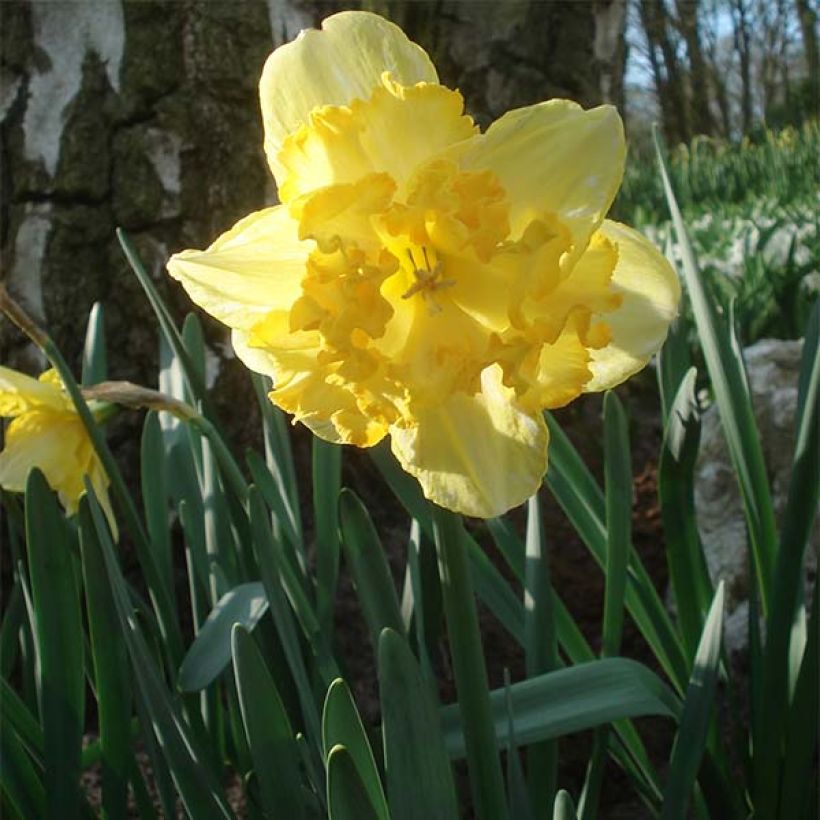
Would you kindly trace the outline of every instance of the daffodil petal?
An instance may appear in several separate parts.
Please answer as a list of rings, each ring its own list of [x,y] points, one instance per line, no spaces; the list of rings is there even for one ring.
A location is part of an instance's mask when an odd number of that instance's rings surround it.
[[[548,432],[540,412],[530,415],[517,408],[512,390],[502,385],[500,368],[493,366],[482,373],[482,391],[474,396],[456,392],[439,406],[420,409],[417,414],[417,425],[409,429],[391,428],[392,450],[404,468],[418,479],[427,498],[443,507],[468,515],[485,518],[496,516],[522,503],[537,490],[547,466]]]
[[[171,257],[167,265],[169,273],[181,283],[193,301],[217,319],[232,328],[247,329],[274,309],[288,309],[299,295],[307,258],[314,243],[298,239],[298,224],[282,205],[250,214],[221,236],[206,251],[186,250]]]
[[[644,367],[654,353],[660,349],[666,337],[669,326],[677,315],[681,292],[678,277],[666,258],[640,233],[622,224],[606,219],[599,232],[617,245],[618,259],[612,277],[615,292],[621,294],[622,300],[620,307],[602,316],[602,320],[610,327],[611,340],[604,348],[590,351],[592,378],[584,388],[586,392],[602,391],[616,386]]]
[[[249,335],[246,331],[233,330],[231,334],[231,343],[236,356],[253,372],[267,376],[274,380],[276,372],[274,360],[262,349],[248,345]]]
[[[296,419],[322,439],[334,443],[368,447],[377,444],[389,431],[386,425],[370,418],[359,410],[354,393],[337,385],[329,384],[311,363],[319,353],[319,347],[310,345],[309,340],[318,335],[307,333],[295,334],[296,338],[308,340],[301,346],[290,351],[284,349],[273,352],[250,344],[251,335],[240,331],[233,331],[232,344],[237,355],[251,370],[268,376],[274,381],[274,390],[270,395],[272,401],[287,411],[296,414]],[[277,317],[278,324],[282,317]]]
[[[311,111],[325,105],[346,105],[355,99],[368,99],[386,70],[399,84],[410,85],[420,82],[438,83],[436,69],[424,50],[409,40],[399,27],[373,13],[347,11],[330,16],[323,21],[321,30],[305,30],[292,42],[281,46],[272,53],[264,66],[259,89],[265,136],[265,150],[271,170],[278,182],[283,178],[278,156],[286,137],[307,122]]]
[[[354,100],[349,107],[327,106],[312,112],[307,123],[287,138],[278,156],[279,168],[276,176],[281,201],[286,202],[326,186],[352,183],[371,173],[387,173],[396,183],[399,197],[406,195],[405,185],[419,166],[429,159],[477,134],[478,130],[471,117],[464,113],[464,102],[460,93],[436,84],[426,83],[404,86],[385,75],[365,100]]]
[[[77,500],[82,491],[82,476],[88,460],[85,456],[84,447],[89,446],[86,432],[77,414],[55,412],[48,409],[35,409],[13,420],[6,430],[5,447],[0,455],[0,486],[15,492],[24,492],[29,472],[35,467],[40,469],[51,487],[60,493],[64,505],[71,511],[75,511]]]
[[[18,372],[6,367],[0,366],[0,416],[7,417],[13,417],[37,408],[49,408],[58,411],[66,409],[66,400],[60,386],[49,381],[39,380]]]
[[[497,175],[509,198],[512,235],[519,235],[532,220],[544,213],[554,213],[572,233],[577,255],[585,246],[589,237],[602,221],[614,198],[622,178],[625,158],[625,143],[622,122],[615,108],[605,105],[587,111],[569,100],[556,99],[509,112],[496,121],[461,157],[462,168],[491,170]]]

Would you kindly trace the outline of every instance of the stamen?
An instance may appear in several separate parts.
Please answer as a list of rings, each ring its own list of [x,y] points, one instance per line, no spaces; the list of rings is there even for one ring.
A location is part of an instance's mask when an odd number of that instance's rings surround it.
[[[426,246],[422,246],[422,250],[426,268],[429,271],[431,271],[431,267]],[[441,264],[437,263],[437,267]]]
[[[406,252],[413,266],[412,272],[416,280],[400,298],[408,299],[420,292],[426,302],[429,315],[435,315],[444,309],[432,299],[432,293],[437,290],[450,287],[456,284],[456,279],[441,279],[443,268],[442,260],[437,260],[434,266],[431,266],[427,248],[422,246],[422,253],[426,269],[420,268],[416,265],[412,250],[408,248]]]

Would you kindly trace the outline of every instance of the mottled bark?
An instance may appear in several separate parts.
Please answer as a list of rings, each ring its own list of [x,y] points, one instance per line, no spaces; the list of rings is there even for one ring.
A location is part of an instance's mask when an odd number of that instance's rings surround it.
[[[459,88],[464,95],[469,111],[483,127],[510,109],[553,97],[568,97],[588,106],[600,102],[599,75],[594,50],[596,23],[592,4],[561,0],[550,2],[535,0],[476,0],[466,3],[461,0],[364,0],[361,6],[383,14],[396,22],[431,54],[444,84]]]
[[[3,65],[17,91],[3,113],[4,176],[3,209],[8,218],[3,241],[3,262],[10,287],[49,328],[71,362],[79,363],[85,315],[95,299],[105,303],[113,369],[118,377],[151,383],[156,377],[157,341],[155,321],[117,246],[113,228],[121,225],[134,239],[162,291],[182,314],[188,301],[163,273],[167,255],[186,245],[204,245],[249,210],[264,205],[268,177],[262,153],[255,81],[272,44],[268,11],[261,3],[226,4],[182,2],[98,3],[3,3]]]

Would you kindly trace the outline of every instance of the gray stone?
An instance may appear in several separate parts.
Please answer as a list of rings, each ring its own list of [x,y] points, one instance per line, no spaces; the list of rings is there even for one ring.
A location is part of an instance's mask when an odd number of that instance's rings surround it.
[[[703,414],[700,451],[695,473],[695,502],[700,532],[710,572],[714,580],[724,579],[726,583],[727,647],[734,650],[744,647],[747,639],[745,626],[749,588],[749,548],[742,502],[724,437],[717,406],[712,404]],[[794,445],[794,422],[797,404],[799,367],[803,344],[801,340],[795,341],[765,339],[744,350],[744,354],[757,424],[778,523],[785,507],[791,474]],[[817,552],[820,545],[820,527],[815,523],[806,557],[806,574],[810,583],[816,574]]]

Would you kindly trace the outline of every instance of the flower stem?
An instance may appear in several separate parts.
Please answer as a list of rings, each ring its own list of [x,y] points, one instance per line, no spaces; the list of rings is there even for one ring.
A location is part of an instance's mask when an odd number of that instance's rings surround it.
[[[503,779],[497,748],[475,600],[460,518],[452,512],[433,506],[434,530],[453,667],[463,726],[475,813],[478,820],[504,820],[508,815]]]

